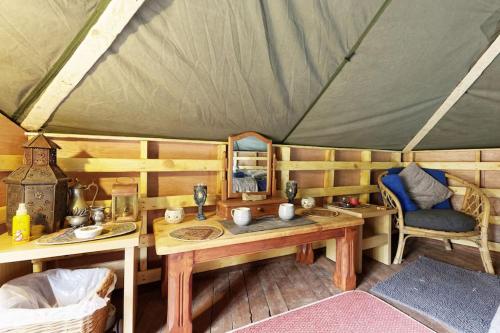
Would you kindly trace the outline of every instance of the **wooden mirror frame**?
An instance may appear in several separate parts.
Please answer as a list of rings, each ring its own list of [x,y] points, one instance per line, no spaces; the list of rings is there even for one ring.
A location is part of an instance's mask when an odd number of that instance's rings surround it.
[[[265,137],[256,132],[251,131],[247,131],[237,135],[229,136],[228,139],[228,155],[227,178],[227,194],[228,198],[242,198],[242,193],[237,192],[233,192],[233,168],[234,142],[247,137],[255,137],[260,140],[266,143],[267,149],[267,165],[266,169],[267,171],[266,188],[266,192],[245,192],[251,194],[264,194],[271,197],[272,193],[273,176],[272,171],[273,156],[272,147],[272,140]]]

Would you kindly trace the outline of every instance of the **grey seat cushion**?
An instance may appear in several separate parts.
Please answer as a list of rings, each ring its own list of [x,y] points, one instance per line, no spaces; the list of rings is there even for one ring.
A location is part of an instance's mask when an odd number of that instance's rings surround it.
[[[424,210],[410,211],[404,214],[404,221],[405,225],[413,227],[429,229],[440,231],[457,232],[465,232],[474,230],[476,223],[475,219],[471,216],[464,213],[449,209],[426,209]]]

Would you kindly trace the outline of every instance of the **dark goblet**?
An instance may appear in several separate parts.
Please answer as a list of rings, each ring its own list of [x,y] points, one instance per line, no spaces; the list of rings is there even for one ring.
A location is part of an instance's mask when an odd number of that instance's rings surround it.
[[[294,203],[293,202],[296,196],[298,188],[298,185],[296,181],[292,180],[286,183],[286,186],[285,193],[288,199],[289,204],[290,203]]]
[[[207,197],[207,185],[203,184],[198,184],[194,186],[194,200],[196,204],[198,207],[197,220],[206,220],[206,218],[203,212],[203,205],[205,204]]]

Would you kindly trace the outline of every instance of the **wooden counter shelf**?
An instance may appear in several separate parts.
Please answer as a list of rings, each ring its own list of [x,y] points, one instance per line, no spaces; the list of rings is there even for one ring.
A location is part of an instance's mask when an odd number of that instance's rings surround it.
[[[365,207],[357,208],[351,208],[347,209],[330,204],[327,209],[355,217],[364,219],[365,222],[362,231],[358,235],[360,239],[360,244],[362,251],[359,251],[358,265],[357,270],[358,274],[362,270],[361,263],[362,263],[361,256],[363,251],[372,258],[387,265],[391,264],[391,255],[392,215],[397,213],[397,209],[386,209],[386,207],[369,204]],[[326,245],[326,255],[330,260],[335,260],[336,256],[335,249],[335,240],[328,240]]]
[[[336,258],[337,264],[333,279],[333,283],[342,290],[353,290],[356,286],[355,264],[358,248],[358,230],[363,223],[363,219],[343,214],[335,217],[318,217],[308,216],[315,224],[234,235],[227,230],[219,223],[220,218],[211,213],[205,221],[196,221],[194,215],[186,216],[185,222],[178,224],[166,224],[163,218],[156,219],[153,226],[155,238],[156,254],[163,256],[162,277],[162,295],[168,299],[167,314],[167,331],[172,332],[192,332],[192,315],[191,311],[192,293],[192,275],[194,265],[200,263],[243,254],[252,253],[295,245],[299,247],[317,241],[336,238]],[[224,234],[214,240],[200,241],[185,241],[172,238],[169,234],[176,229],[190,226],[213,226],[224,230]],[[299,209],[295,212],[299,215],[303,210]],[[298,259],[305,259],[298,255]]]
[[[124,250],[124,277],[123,326],[124,332],[130,333],[134,332],[136,283],[137,259],[137,252],[141,227],[141,222],[137,222],[137,227],[134,232],[124,235],[92,241],[59,245],[37,245],[34,240],[26,243],[18,244],[13,244],[12,237],[6,233],[0,234],[0,264],[22,261],[35,261],[43,259],[56,258],[64,256],[106,251],[115,250]]]

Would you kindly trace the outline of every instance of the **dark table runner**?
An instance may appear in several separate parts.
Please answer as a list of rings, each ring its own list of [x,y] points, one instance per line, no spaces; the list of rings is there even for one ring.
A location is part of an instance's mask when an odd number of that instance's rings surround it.
[[[253,220],[249,225],[245,226],[239,226],[235,224],[232,220],[227,220],[220,222],[228,231],[235,235],[240,234],[283,228],[299,226],[312,224],[317,223],[305,217],[297,216],[290,220],[283,220],[278,217],[267,217],[255,220]]]

